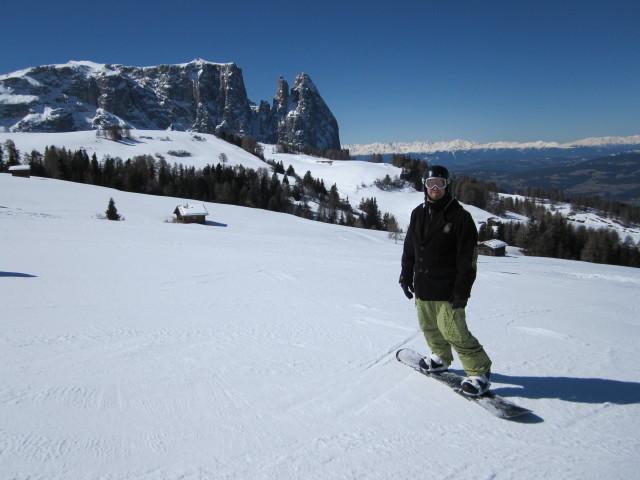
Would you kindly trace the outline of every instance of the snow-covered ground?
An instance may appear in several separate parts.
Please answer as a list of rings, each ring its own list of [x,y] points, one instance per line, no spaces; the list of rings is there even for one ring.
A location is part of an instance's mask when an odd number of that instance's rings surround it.
[[[494,391],[534,411],[536,415],[517,421],[501,420],[394,360],[395,351],[403,346],[427,352],[413,307],[397,286],[401,249],[386,234],[317,223],[285,214],[207,203],[208,225],[184,225],[165,222],[182,199],[147,196],[41,178],[15,178],[5,174],[0,176],[0,474],[1,480],[186,479],[570,479],[637,478],[640,451],[640,360],[638,356],[640,269],[512,255],[502,258],[480,257],[478,277],[468,309],[469,325],[494,360]],[[125,222],[99,220],[112,196]],[[396,209],[407,213],[421,199],[410,198]]]

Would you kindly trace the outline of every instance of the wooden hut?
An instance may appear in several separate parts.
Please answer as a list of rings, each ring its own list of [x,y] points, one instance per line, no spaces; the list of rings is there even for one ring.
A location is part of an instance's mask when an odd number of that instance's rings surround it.
[[[173,213],[176,215],[178,221],[184,223],[196,223],[205,224],[205,218],[208,214],[208,212],[203,204],[187,204],[185,205],[180,205],[176,207]]]
[[[482,255],[493,256],[505,256],[507,243],[500,240],[493,239],[488,241],[480,242],[478,245],[478,253]]]
[[[30,176],[30,165],[14,165],[9,167],[8,171],[13,175],[11,176],[24,177],[29,178]]]

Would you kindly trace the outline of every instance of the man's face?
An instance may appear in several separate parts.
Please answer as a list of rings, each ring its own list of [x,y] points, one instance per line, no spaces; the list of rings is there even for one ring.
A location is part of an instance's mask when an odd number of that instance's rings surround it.
[[[442,198],[445,194],[448,181],[446,178],[438,177],[434,177],[436,176],[424,179],[423,184],[427,192],[428,200],[434,202]]]
[[[445,189],[442,189],[435,188],[431,189],[427,189],[427,194],[429,199],[434,202],[438,200],[444,196],[445,194]]]

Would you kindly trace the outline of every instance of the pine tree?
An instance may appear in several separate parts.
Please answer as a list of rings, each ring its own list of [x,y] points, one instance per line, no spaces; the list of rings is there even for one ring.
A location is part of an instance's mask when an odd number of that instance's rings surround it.
[[[121,216],[119,215],[113,199],[114,198],[110,198],[109,202],[108,207],[105,213],[108,220],[112,220],[117,221],[121,220]]]
[[[15,145],[14,141],[9,139],[5,141],[4,148],[4,155],[6,155],[6,167],[8,167],[16,165],[20,165],[20,154]]]
[[[480,225],[480,227],[478,230],[478,241],[483,241],[488,240],[487,236],[488,236],[487,232],[488,228],[485,222]]]

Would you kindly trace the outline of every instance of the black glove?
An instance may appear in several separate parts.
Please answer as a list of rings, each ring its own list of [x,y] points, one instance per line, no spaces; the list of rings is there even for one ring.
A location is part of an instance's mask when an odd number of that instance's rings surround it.
[[[452,308],[455,309],[465,308],[467,304],[468,299],[459,295],[454,295],[452,299],[450,301],[452,304]]]
[[[400,282],[400,285],[408,299],[412,299],[413,297],[414,287],[412,282]]]

